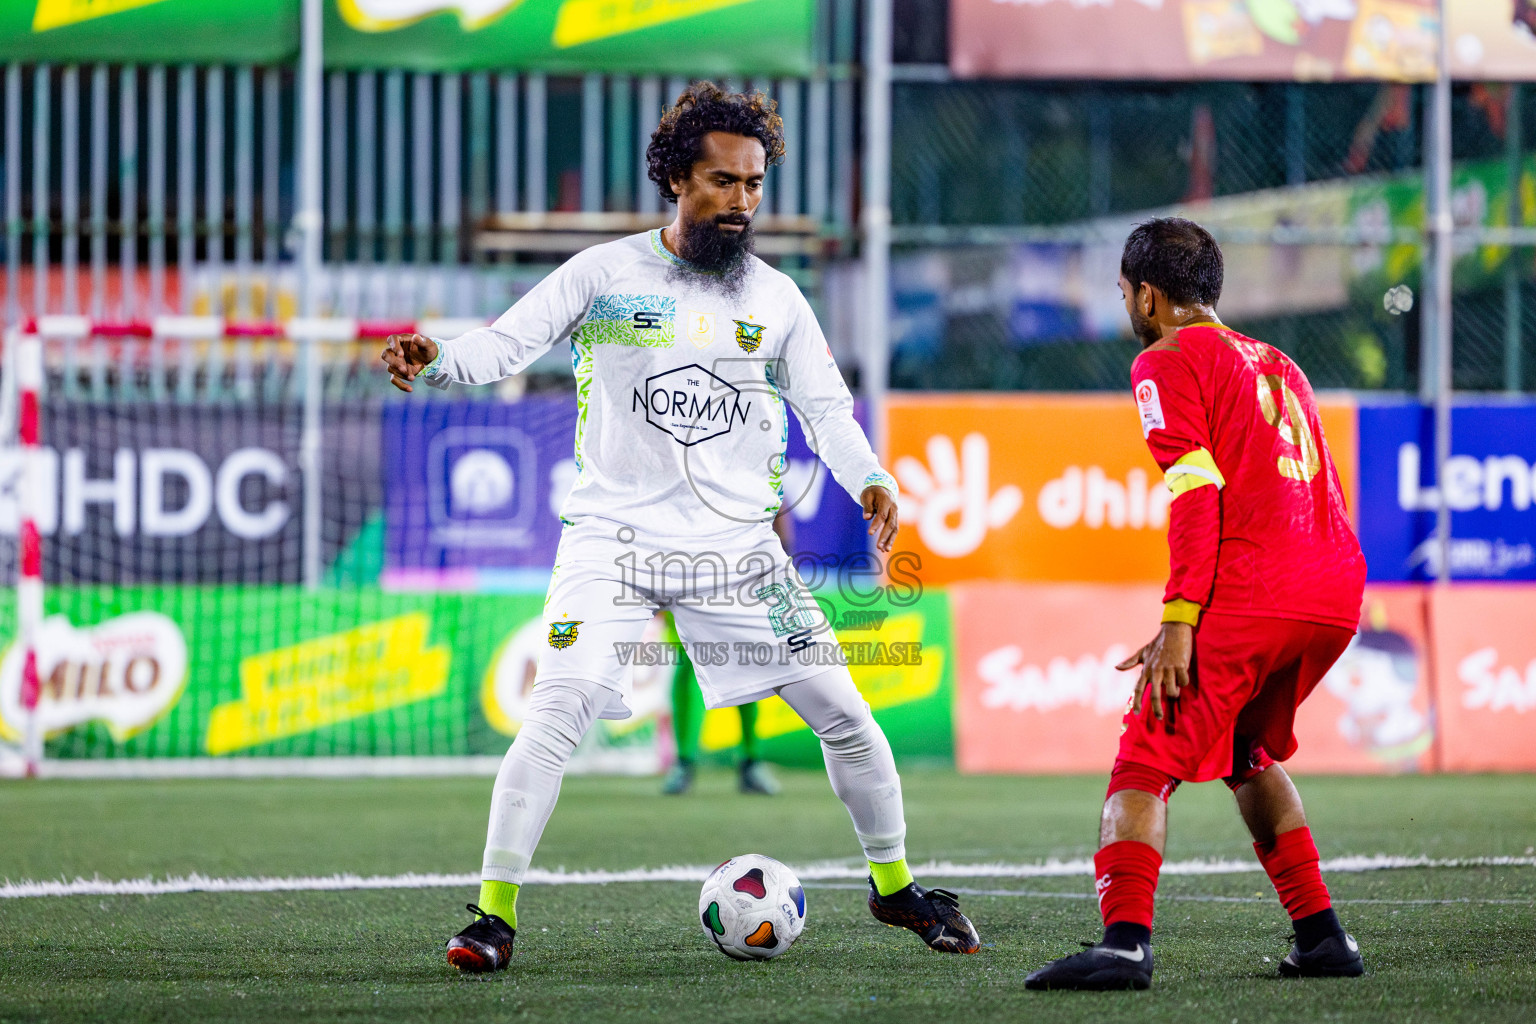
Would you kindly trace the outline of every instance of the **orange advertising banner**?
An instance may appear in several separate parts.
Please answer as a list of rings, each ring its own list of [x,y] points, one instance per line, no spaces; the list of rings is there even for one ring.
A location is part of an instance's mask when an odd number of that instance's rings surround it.
[[[918,575],[929,585],[984,579],[1029,581],[1160,582],[1167,578],[1168,558],[1165,538],[1170,495],[1144,441],[1130,390],[1125,395],[973,394],[893,394],[887,404],[887,459],[901,487],[901,525],[897,550],[916,553],[922,561]],[[1357,441],[1355,406],[1351,399],[1319,399],[1325,436],[1353,508]]]
[[[1536,588],[1494,584],[1428,588],[1435,654],[1442,769],[1449,771],[1536,771],[1536,638]]]
[[[1116,671],[1115,666],[1154,634],[1160,618],[1161,589],[1148,585],[974,583],[950,587],[957,669],[956,762],[961,771],[976,773],[1107,773],[1113,761],[1137,673]],[[1297,713],[1296,729],[1300,749],[1287,766],[1298,772],[1363,774],[1433,770],[1434,729],[1424,587],[1386,586],[1367,590],[1361,633]],[[1536,688],[1528,703],[1536,710]]]
[[[993,583],[979,583],[950,587],[957,667],[956,764],[963,773],[1102,773],[1107,777],[1118,746],[1122,720],[1137,674],[1117,671],[1115,665],[1152,637],[1161,616],[1161,587],[1151,585],[1127,586]]]

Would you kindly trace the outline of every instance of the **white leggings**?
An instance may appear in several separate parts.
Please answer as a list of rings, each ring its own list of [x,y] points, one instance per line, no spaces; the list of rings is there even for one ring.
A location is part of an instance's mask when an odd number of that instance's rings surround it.
[[[584,680],[548,679],[535,686],[524,722],[503,762],[494,786],[482,878],[521,885],[536,846],[558,798],[562,774],[573,751],[611,697],[609,688]],[[837,666],[810,678],[780,687],[775,690],[811,728],[820,740],[832,789],[848,810],[866,858],[879,864],[904,858],[905,826],[900,781],[889,744],[844,666]]]

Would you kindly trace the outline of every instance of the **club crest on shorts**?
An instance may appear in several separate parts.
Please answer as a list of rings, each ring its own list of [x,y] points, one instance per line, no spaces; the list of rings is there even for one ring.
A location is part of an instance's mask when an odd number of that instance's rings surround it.
[[[551,647],[557,650],[563,650],[575,643],[578,638],[578,627],[582,620],[551,622],[548,637],[548,641]]]
[[[741,349],[748,353],[754,353],[761,345],[764,326],[738,320],[733,320],[736,326],[735,340]]]

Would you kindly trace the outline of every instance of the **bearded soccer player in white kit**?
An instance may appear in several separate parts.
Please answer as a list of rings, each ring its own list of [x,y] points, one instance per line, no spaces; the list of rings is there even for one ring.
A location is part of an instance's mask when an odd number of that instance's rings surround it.
[[[662,118],[647,151],[649,175],[678,213],[669,226],[586,249],[541,282],[492,325],[450,340],[394,335],[383,354],[396,386],[488,383],[520,372],[553,345],[570,341],[579,407],[575,443],[578,478],[562,509],[563,530],[545,606],[548,632],[526,718],[500,769],[494,788],[479,898],[472,923],[448,942],[447,959],[462,971],[492,971],[508,966],[516,927],[516,898],[574,748],[597,718],[629,718],[629,673],[619,652],[637,641],[656,607],[669,608],[694,660],[709,707],[732,706],[778,693],[819,737],[832,787],[847,808],[870,868],[870,909],[878,921],[912,929],[935,951],[972,953],[980,941],[952,893],[917,886],[906,863],[901,786],[889,744],[836,652],[834,636],[770,526],[784,499],[788,408],[840,485],[860,503],[881,551],[889,551],[897,528],[896,489],[853,416],[853,403],[811,309],[791,279],[752,256],[752,225],[767,167],[783,159],[782,123],[770,100],[698,82]]]

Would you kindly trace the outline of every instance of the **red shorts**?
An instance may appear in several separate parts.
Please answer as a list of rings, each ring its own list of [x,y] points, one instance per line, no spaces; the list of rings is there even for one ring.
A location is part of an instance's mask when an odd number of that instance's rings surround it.
[[[1207,612],[1196,629],[1189,687],[1166,708],[1163,722],[1154,718],[1151,700],[1144,700],[1140,716],[1127,713],[1118,755],[1121,760],[1154,767],[1182,781],[1200,782],[1231,776],[1242,777],[1272,758],[1283,762],[1295,752],[1297,745],[1293,730],[1294,713],[1346,648],[1354,633],[1346,628],[1296,620],[1251,617]]]

